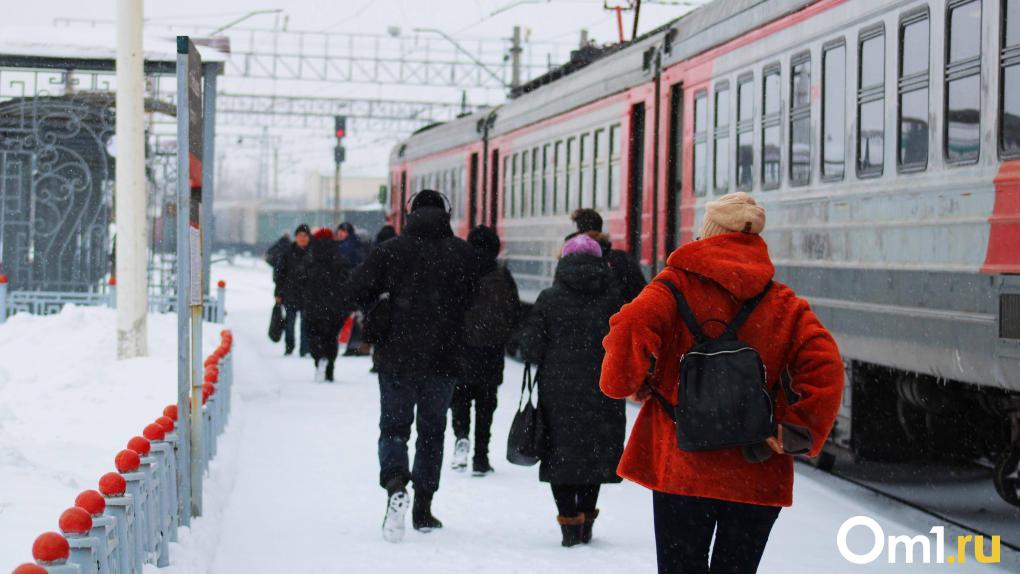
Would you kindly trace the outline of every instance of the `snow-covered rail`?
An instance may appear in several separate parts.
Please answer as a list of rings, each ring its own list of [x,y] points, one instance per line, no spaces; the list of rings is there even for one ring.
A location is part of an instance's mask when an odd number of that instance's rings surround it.
[[[35,540],[31,551],[36,563],[21,564],[13,574],[141,574],[146,563],[161,567],[169,566],[169,544],[176,540],[182,514],[191,510],[182,507],[179,474],[180,437],[177,431],[178,405],[168,405],[153,423],[146,426],[140,436],[132,437],[114,459],[115,470],[99,478],[98,490],[86,490],[76,498],[75,505],[62,513],[58,521],[60,532],[46,532]],[[225,429],[230,413],[230,401],[233,378],[233,334],[228,330],[222,330],[220,344],[204,361],[205,368],[202,389],[202,436],[193,437],[193,448],[199,449],[203,471],[207,473],[209,463],[216,453],[217,440]]]

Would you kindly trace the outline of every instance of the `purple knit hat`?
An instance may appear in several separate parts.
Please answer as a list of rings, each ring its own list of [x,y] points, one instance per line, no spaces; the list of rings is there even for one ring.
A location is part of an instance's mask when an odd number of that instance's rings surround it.
[[[566,242],[562,250],[562,256],[565,257],[569,255],[578,254],[590,255],[596,257],[602,258],[602,249],[598,242],[586,234],[579,234]]]

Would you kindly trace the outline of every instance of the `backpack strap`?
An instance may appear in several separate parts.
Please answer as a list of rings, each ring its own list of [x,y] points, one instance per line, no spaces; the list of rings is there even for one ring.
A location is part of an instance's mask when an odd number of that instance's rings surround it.
[[[758,305],[771,289],[773,282],[770,280],[759,294],[745,302],[735,317],[727,326],[720,339],[732,339],[736,337],[736,333],[749,317]]]
[[[698,343],[704,342],[706,338],[689,305],[680,291],[670,282],[664,279],[656,279],[655,281],[666,286],[672,293],[676,301],[678,312],[691,333]]]

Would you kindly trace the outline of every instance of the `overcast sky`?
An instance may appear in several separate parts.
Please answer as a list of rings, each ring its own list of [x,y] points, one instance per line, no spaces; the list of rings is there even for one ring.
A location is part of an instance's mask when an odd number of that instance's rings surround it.
[[[618,35],[615,14],[603,8],[602,0],[206,0],[146,1],[146,18],[158,23],[173,22],[213,26],[225,25],[253,10],[284,8],[283,15],[257,15],[239,26],[300,30],[386,34],[390,27],[399,27],[406,36],[415,28],[438,28],[460,40],[510,37],[514,25],[522,26],[526,39],[536,42],[576,43],[582,28],[600,43],[616,42]],[[36,0],[14,4],[14,0],[0,0],[5,5],[3,26],[50,26],[58,17],[109,19],[115,18],[116,0]],[[291,135],[282,140],[280,154],[288,161],[297,161],[282,179],[288,190],[296,193],[304,172],[311,170],[330,172],[331,156],[328,143]],[[352,132],[346,173],[354,175],[385,175],[386,156],[395,138],[380,138],[377,133],[367,139]],[[412,87],[327,86],[286,86],[286,92],[310,95],[350,95],[386,97],[390,99],[416,99],[419,91]],[[641,9],[639,33],[649,30],[688,11],[688,4],[701,4],[701,0],[689,2],[666,0],[650,3],[646,0]],[[223,167],[243,170],[243,161],[253,161],[258,149],[249,145],[246,150],[236,152],[235,165]],[[624,13],[627,36],[631,32],[633,12]],[[455,101],[459,94],[454,90],[441,98]],[[267,87],[264,82],[250,87],[253,92]],[[626,4],[626,0],[606,0],[611,4]],[[279,87],[274,85],[270,90],[279,93]],[[428,98],[438,99],[433,91]]]

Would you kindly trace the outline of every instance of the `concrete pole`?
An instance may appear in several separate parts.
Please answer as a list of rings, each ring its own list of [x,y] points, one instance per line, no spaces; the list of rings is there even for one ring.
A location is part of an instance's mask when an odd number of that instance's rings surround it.
[[[516,88],[520,86],[521,58],[521,31],[520,26],[514,26],[513,31],[511,52],[512,64],[511,87]]]
[[[115,212],[117,231],[116,237],[117,319],[118,358],[125,359],[147,355],[147,321],[146,198],[144,135],[144,105],[143,0],[117,0],[116,111],[116,149]]]

